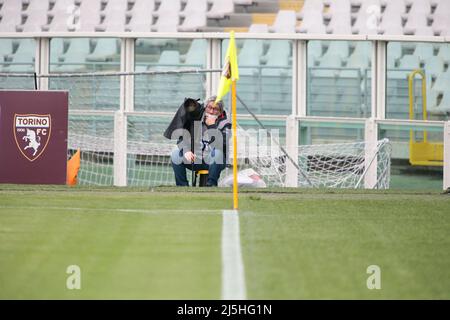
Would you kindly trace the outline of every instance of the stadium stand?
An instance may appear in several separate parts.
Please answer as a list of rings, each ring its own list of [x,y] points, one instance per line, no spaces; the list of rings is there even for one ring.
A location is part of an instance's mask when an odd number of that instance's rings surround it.
[[[253,33],[257,32],[328,34],[353,34],[416,35],[427,36],[448,35],[450,28],[450,0],[291,0],[83,0],[0,0],[0,32],[68,31],[73,32],[91,31],[104,32],[160,32],[225,31],[233,29]],[[323,41],[308,41],[308,75],[311,81],[309,108],[318,114],[324,114],[329,105],[341,102],[346,91],[355,103],[359,99],[370,103],[371,61],[371,46],[369,42]],[[266,97],[281,105],[286,105],[286,99],[290,99],[292,46],[290,41],[238,40],[243,96],[254,102],[256,110],[263,111],[262,99]],[[398,42],[389,42],[387,62],[388,70],[388,103],[407,104],[407,74],[418,67],[426,70],[429,93],[430,110],[442,110],[442,105],[448,104],[449,97],[441,89],[447,78],[443,77],[449,70],[450,50],[448,45],[432,45],[428,43],[411,43],[404,45]],[[85,70],[100,65],[104,68],[110,62],[118,58],[119,44],[115,39],[52,39],[51,72],[65,72]],[[136,53],[146,57],[154,63],[163,63],[176,67],[206,66],[205,41],[194,40],[182,45],[176,39],[136,39]],[[35,43],[4,39],[0,48],[1,71],[33,71]],[[138,64],[136,71],[154,67]],[[342,90],[326,89],[331,86],[343,86]],[[320,100],[320,93],[325,93],[325,102]]]
[[[450,21],[447,17],[450,10],[450,1],[442,0],[398,0],[394,1],[380,0],[215,0],[59,0],[2,0],[0,12],[0,32],[73,31],[153,31],[157,32],[198,31],[225,31],[231,29],[246,31],[253,24],[266,24],[270,32],[285,32],[349,34],[436,35],[447,35],[450,28]]]

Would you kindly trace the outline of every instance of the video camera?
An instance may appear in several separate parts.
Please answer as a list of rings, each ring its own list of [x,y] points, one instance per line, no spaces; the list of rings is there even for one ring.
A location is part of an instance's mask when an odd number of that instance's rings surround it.
[[[199,103],[200,99],[185,98],[183,105],[185,109],[186,114],[189,116],[190,120],[200,120],[202,115],[203,107],[201,103]]]

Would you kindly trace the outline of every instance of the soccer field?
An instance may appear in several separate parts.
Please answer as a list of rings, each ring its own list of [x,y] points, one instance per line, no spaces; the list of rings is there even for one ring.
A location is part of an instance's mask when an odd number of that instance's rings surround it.
[[[224,270],[222,233],[225,226],[223,210],[232,208],[232,193],[224,189],[122,188],[57,187],[2,185],[0,191],[0,299],[7,299],[93,299],[222,299]],[[450,298],[450,196],[434,192],[406,191],[357,191],[268,189],[270,190],[241,190],[239,215],[240,247],[244,271],[246,298],[251,299],[387,299]],[[65,284],[70,275],[65,271],[70,264],[80,266],[81,290],[68,290]],[[381,290],[369,290],[366,283],[369,276],[366,269],[372,265],[380,266],[381,273]]]

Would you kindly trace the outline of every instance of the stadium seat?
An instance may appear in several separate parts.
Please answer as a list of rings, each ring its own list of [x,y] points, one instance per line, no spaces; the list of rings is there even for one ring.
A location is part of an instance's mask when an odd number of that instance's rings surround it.
[[[370,56],[364,54],[360,54],[356,53],[358,54],[353,54],[348,58],[347,63],[345,69],[342,70],[339,75],[342,78],[355,78],[362,77],[364,74],[364,69],[369,68],[370,62]]]
[[[323,23],[323,15],[322,11],[312,11],[307,14],[303,14],[302,17],[303,16],[300,26],[296,27],[296,31],[301,33],[320,34],[325,34],[326,32],[326,28],[324,24]]]
[[[16,27],[21,24],[22,20],[21,11],[22,13],[22,3],[19,1],[7,1],[3,3],[0,13],[1,18],[0,25],[0,32],[15,32],[17,31]]]
[[[444,71],[444,61],[438,56],[430,56],[432,57],[428,57],[425,61],[425,71],[426,73],[435,77],[440,74]]]
[[[388,78],[398,80],[406,80],[407,76],[414,70],[416,69],[420,69],[420,61],[418,57],[413,55],[404,55],[400,60],[398,68],[395,69],[388,74]]]
[[[64,49],[64,43],[63,38],[52,38],[50,41],[50,64],[53,65],[58,65],[60,61],[60,57],[63,55]]]
[[[327,32],[334,34],[351,34],[352,30],[351,29],[351,6],[349,0],[335,0],[330,3],[330,8],[328,12],[323,16],[327,19],[332,19],[327,27]]]
[[[25,54],[23,55],[28,54],[34,57],[35,53],[36,43],[34,39],[27,38],[23,39],[17,39],[13,40],[13,44],[17,42],[18,42],[18,46],[13,55],[17,55],[16,54],[20,55]]]
[[[206,55],[205,53],[207,49],[207,44],[206,40],[202,39],[193,39],[185,58],[185,65],[192,67],[193,66],[198,67],[200,68],[205,66],[206,64]]]
[[[184,95],[184,92],[179,93],[179,88],[180,84],[178,75],[153,75],[149,77],[149,90],[150,90],[148,98],[152,104],[151,106],[153,111],[158,110],[163,110],[167,111],[167,108],[174,108],[173,100],[180,94]],[[180,55],[179,51],[173,50],[164,50],[159,57],[158,63],[148,69],[153,70],[164,71],[178,69],[180,66]]]
[[[120,32],[125,30],[126,18],[126,12],[128,8],[128,2],[125,0],[108,0],[105,8],[100,15],[103,19],[102,23],[95,28],[96,31]]]
[[[210,0],[207,2],[212,3],[212,7],[211,8],[207,13],[207,18],[214,19],[222,19],[227,15],[234,12],[234,4],[233,0]]]
[[[177,28],[179,24],[179,13],[181,9],[181,4],[180,0],[162,0],[160,5],[157,11],[153,12],[153,17],[157,19],[151,28],[152,31],[159,32],[177,32]]]
[[[328,44],[328,48],[326,52],[322,58],[322,60],[326,59],[330,55],[332,56],[337,55],[341,57],[341,59],[346,59],[349,55],[349,45],[347,41],[329,41]]]
[[[238,56],[239,64],[239,71],[240,75],[253,76],[257,76],[260,72],[260,61],[259,56],[254,54],[251,50],[241,50]],[[249,41],[251,40],[246,40]]]
[[[415,48],[413,54],[415,56],[419,57],[420,61],[424,62],[428,59],[434,55],[434,51],[433,44],[431,43],[418,43]]]
[[[435,32],[435,33],[440,34],[444,31],[446,31],[450,30],[450,20],[448,17],[448,15],[450,11],[450,1],[436,1],[435,3],[436,7],[434,13],[431,17],[433,21],[432,26]]]
[[[22,11],[22,16],[25,20],[24,24],[16,27],[18,31],[29,32],[38,32],[42,31],[42,26],[47,25],[48,21],[47,15],[49,8],[49,4],[48,0],[43,1],[35,0],[29,0],[27,8],[25,11]]]
[[[135,32],[150,32],[153,19],[153,13],[155,9],[155,0],[135,0],[134,5],[131,11],[127,15],[130,19],[129,23],[126,25],[125,30]]]
[[[386,35],[403,35],[404,33],[401,21],[401,17],[397,17],[398,21],[394,20],[387,20],[383,17],[379,30],[380,33]]]
[[[36,45],[34,39],[21,39],[18,47],[15,53],[10,56],[10,64],[7,68],[3,68],[4,70],[10,72],[34,72],[34,63],[35,51]]]
[[[75,24],[68,27],[69,31],[95,31],[95,27],[99,25],[100,23],[101,0],[82,0],[79,6],[79,12],[78,10],[79,15],[78,20]]]
[[[400,43],[398,42],[389,42],[387,48],[387,62],[388,68],[394,68],[396,64],[396,63],[402,56],[402,47]]]
[[[111,38],[102,38],[97,40],[97,43],[93,52],[93,53],[86,56],[86,60],[89,61],[102,61],[104,62],[110,60],[112,56],[116,55],[121,50],[118,50],[117,39]]]
[[[448,89],[450,86],[450,73],[441,73],[437,78],[434,84],[431,88],[427,94],[427,101],[429,104],[429,111],[436,114],[442,114],[450,111],[450,106],[449,102]],[[442,97],[440,103],[437,101],[439,101],[438,97]]]
[[[443,59],[444,62],[449,63],[450,63],[450,44],[441,44],[439,47],[439,49],[438,56]]]
[[[319,61],[322,56],[323,50],[322,41],[318,40],[311,40],[313,41],[308,41],[307,49],[308,67],[314,67],[316,63],[316,61]]]
[[[181,1],[179,0],[161,0],[158,8],[157,11],[153,12],[153,17],[158,17],[161,15],[166,16],[167,12],[179,14],[181,9]]]
[[[193,32],[198,31],[200,27],[205,27],[207,23],[206,15],[207,7],[207,0],[188,0],[185,9],[180,13],[180,17],[183,17],[184,19],[183,23],[178,27],[178,31],[189,31]]]
[[[450,95],[448,91],[449,90],[443,92],[443,94],[442,99],[438,106],[438,110],[442,112],[443,113],[450,114]]]
[[[322,0],[305,0],[301,11],[297,13],[297,18],[302,20],[300,25],[296,29],[297,32],[314,34],[313,33],[326,34],[326,28],[323,22],[323,15],[324,5]]]
[[[336,78],[339,74],[342,67],[342,56],[334,53],[330,53],[324,55],[320,61],[319,66],[320,69],[316,69],[312,70],[312,76],[317,77],[327,78],[328,80]],[[328,82],[330,81],[325,81]]]
[[[13,51],[13,44],[12,39],[5,38],[0,40],[0,63],[4,64],[3,63],[4,57],[7,56],[11,55]]]
[[[379,32],[383,34],[396,35],[402,35],[403,33],[402,17],[405,12],[406,8],[404,0],[397,0],[395,1],[386,1],[386,7],[383,13],[382,18],[379,29]]]
[[[49,11],[48,15],[51,19],[50,23],[41,27],[45,31],[51,31],[56,32],[61,31],[68,31],[68,24],[74,24],[73,17],[76,12],[77,8],[75,4],[74,0],[57,0],[54,5],[51,11]]]
[[[406,69],[412,69],[410,70],[419,69],[420,67],[420,62],[419,57],[412,55],[405,55],[400,59],[399,68]]]
[[[320,13],[322,14],[324,9],[324,5],[323,0],[305,0],[303,5],[301,9],[297,14],[297,18],[303,20],[311,14]]]
[[[154,70],[158,70],[163,71],[168,70],[172,70],[177,68],[180,67],[180,55],[179,51],[173,50],[166,50],[161,53],[156,67],[152,68]]]
[[[255,2],[257,1],[255,0],[233,0],[234,4],[238,5],[242,5],[246,6],[247,4],[247,6],[251,5]]]
[[[86,56],[90,53],[90,40],[85,38],[74,38],[69,40],[69,45],[66,53],[60,57],[64,60],[62,65],[53,69],[58,72],[62,72],[66,71],[68,72],[81,69],[85,67]]]
[[[180,17],[186,17],[192,14],[195,14],[201,12],[206,12],[207,10],[207,0],[185,0],[186,4],[183,11],[180,12]]]
[[[268,25],[266,24],[251,24],[248,31],[250,33],[267,33],[268,31]]]
[[[280,10],[277,15],[273,25],[269,27],[269,31],[271,32],[284,33],[295,33],[296,25],[296,16],[295,11],[291,10]]]
[[[407,15],[407,21],[404,27],[405,34],[417,34],[417,29],[422,30],[428,26],[428,16],[431,12],[431,6],[428,0],[424,1],[413,1],[411,8]]]
[[[367,55],[370,59],[372,52],[372,46],[370,42],[364,41],[357,41],[354,50],[352,53],[352,55]]]
[[[289,71],[289,58],[291,54],[290,43],[287,41],[276,41],[271,41],[270,46],[268,50],[266,55],[262,57],[261,61],[265,61],[266,68],[262,68],[262,75],[267,75],[286,76]]]
[[[286,61],[289,57],[291,53],[290,44],[290,42],[286,40],[271,40],[269,44],[269,47],[265,56],[261,57],[261,61],[266,63],[270,60],[285,59]],[[279,62],[284,64],[286,62],[282,61],[284,62]]]
[[[420,27],[415,29],[414,34],[414,35],[419,36],[435,36],[435,33],[432,27],[426,26],[424,27]]]
[[[438,91],[442,93],[443,92],[448,91],[448,88],[450,88],[450,72],[444,72],[446,73],[441,73],[437,78],[433,86],[433,90]]]
[[[351,31],[356,34],[378,34],[379,22],[381,15],[381,4],[380,0],[366,0],[361,2],[361,5],[357,15],[356,20]]]
[[[386,0],[384,1],[385,9],[383,13],[383,16],[389,18],[387,19],[397,16],[402,16],[405,12],[406,8],[405,1],[403,0],[396,0],[394,1]]]
[[[135,91],[134,96],[134,100],[135,110],[144,109],[149,105],[148,98],[148,92],[149,90],[147,78],[149,77],[144,75],[134,76],[134,87]],[[147,71],[147,66],[145,65],[140,65],[136,64],[135,67],[135,72],[142,72]]]

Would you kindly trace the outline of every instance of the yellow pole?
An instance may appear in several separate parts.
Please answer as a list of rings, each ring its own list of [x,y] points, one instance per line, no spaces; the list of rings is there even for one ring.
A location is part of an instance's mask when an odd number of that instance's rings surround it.
[[[416,69],[408,75],[408,82],[409,86],[408,90],[409,94],[409,119],[412,120],[414,119],[414,111],[413,107],[414,103],[414,79],[417,73],[422,79],[422,100],[423,116],[423,120],[427,120],[427,108],[426,85],[426,77],[424,72],[420,69]],[[427,131],[424,131],[423,142],[427,142]],[[413,131],[410,129],[410,141],[414,141]]]
[[[232,119],[232,126],[233,148],[233,209],[236,210],[238,209],[238,192],[237,169],[237,130],[236,107],[236,82],[234,79],[232,82]]]

